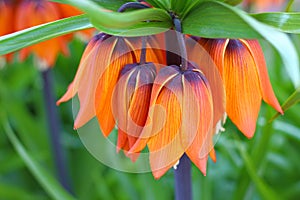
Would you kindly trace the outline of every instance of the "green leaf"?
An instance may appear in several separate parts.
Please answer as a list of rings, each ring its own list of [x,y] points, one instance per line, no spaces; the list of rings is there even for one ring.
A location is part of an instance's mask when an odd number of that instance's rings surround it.
[[[116,11],[124,4],[130,2],[136,2],[133,0],[112,0],[114,1],[110,0],[92,0],[94,3],[106,9]],[[65,1],[63,0],[51,0],[49,1],[61,3],[65,4]]]
[[[112,0],[114,1],[110,0],[94,0],[94,2],[95,2],[99,5],[107,9],[116,11],[120,8],[119,7],[128,2],[132,2],[135,0]]]
[[[274,12],[272,13],[265,13],[251,14],[252,18],[253,17],[259,21],[274,27],[279,30],[284,32],[289,33],[300,34],[300,13],[280,12]]]
[[[236,5],[240,4],[243,0],[219,0],[217,1],[223,2],[227,4],[235,6]]]
[[[81,16],[72,17],[44,24],[13,33],[11,34],[0,37],[0,55],[6,54],[20,49],[40,42],[59,36],[70,33],[76,31],[91,28],[92,26],[88,18],[84,15],[79,15]]]
[[[300,88],[298,88],[287,100],[283,103],[282,108],[284,112],[286,111],[294,105],[300,102]],[[277,113],[277,114],[273,116],[270,120],[270,122],[277,118],[279,115],[280,117],[280,113]]]
[[[26,150],[19,140],[18,139],[12,129],[7,119],[4,119],[3,124],[4,129],[6,134],[13,145],[15,149],[33,175],[45,190],[53,199],[62,200],[73,200],[74,198],[63,189],[54,177],[44,170]]]
[[[182,22],[183,28],[183,33],[208,38],[263,38],[271,43],[280,55],[284,65],[295,87],[300,86],[300,80],[299,59],[295,47],[288,37],[288,36],[272,27],[266,25],[258,21],[251,17],[246,13],[236,8],[220,2],[212,1],[206,1],[208,2],[203,2],[191,10],[190,14],[185,17]]]
[[[147,0],[147,3],[151,4],[153,7],[161,8],[167,11],[169,10],[171,6],[169,0]]]
[[[171,19],[168,13],[162,9],[156,8],[151,8],[145,9],[126,12],[123,13],[107,11],[106,9],[89,0],[81,1],[64,0],[60,0],[60,2],[66,3],[76,7],[84,12],[93,20],[94,24],[108,28],[127,28],[136,25],[141,22],[150,21],[158,21],[163,22],[170,21]]]
[[[134,26],[127,28],[112,29],[108,28],[98,25],[95,24],[97,29],[100,29],[101,31],[111,35],[120,36],[134,37],[141,36],[157,34],[166,31],[173,25],[167,22],[153,22],[145,23],[147,22],[144,23],[140,23]]]
[[[263,179],[258,176],[258,174],[257,170],[253,164],[253,162],[248,154],[245,149],[240,142],[237,142],[235,143],[238,148],[243,159],[248,173],[252,180],[255,185],[263,198],[264,199],[270,199],[274,200],[281,199],[279,195],[280,194],[275,193],[263,180]]]

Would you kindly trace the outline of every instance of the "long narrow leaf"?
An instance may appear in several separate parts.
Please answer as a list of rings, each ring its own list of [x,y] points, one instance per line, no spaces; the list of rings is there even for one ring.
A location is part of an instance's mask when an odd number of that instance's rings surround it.
[[[12,129],[7,119],[3,123],[3,125],[4,129],[9,139],[13,145],[15,149],[24,162],[28,168],[29,170],[45,190],[53,199],[62,200],[73,200],[74,198],[65,191],[60,185],[57,180],[41,167],[27,151],[18,139]]]
[[[300,88],[299,88],[283,103],[282,107],[283,111],[286,111],[291,107],[296,104],[300,102]],[[274,115],[270,120],[270,122],[277,118],[280,114],[278,113]]]
[[[247,171],[261,195],[265,199],[279,200],[281,198],[269,187],[257,174],[257,170],[256,170],[250,157],[247,153],[243,146],[238,142],[236,142],[236,144],[244,161]]]
[[[275,28],[281,31],[289,33],[300,34],[300,13],[274,12],[270,13],[265,13],[251,14],[252,18],[253,17],[259,21],[274,27]]]
[[[86,15],[77,16],[68,18],[36,26],[20,31],[7,35],[0,37],[0,55],[6,54],[37,43],[59,36],[67,34],[72,32],[89,28],[93,27],[90,22]]]
[[[61,0],[59,1],[76,7],[84,12],[92,19],[94,23],[107,28],[127,28],[135,25],[141,22],[148,21],[159,21],[163,22],[170,21],[171,19],[168,13],[164,10],[157,8],[152,8],[132,11],[123,13],[115,12],[110,11],[104,8],[89,0],[80,1],[66,0]]]

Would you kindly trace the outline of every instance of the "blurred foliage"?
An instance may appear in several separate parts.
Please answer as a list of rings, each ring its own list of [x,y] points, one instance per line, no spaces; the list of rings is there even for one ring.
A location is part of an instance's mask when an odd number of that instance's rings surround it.
[[[299,115],[300,105],[295,105],[271,124],[267,122],[276,112],[263,103],[261,110],[256,133],[253,139],[249,140],[242,135],[228,119],[225,126],[226,130],[219,138],[216,144],[217,162],[208,161],[208,174],[205,178],[195,166],[192,170],[194,199],[267,199],[271,198],[288,199],[297,199],[300,195],[300,161],[299,157],[300,149],[300,119]],[[62,135],[68,169],[71,176],[75,199],[119,199],[123,200],[136,199],[174,199],[173,182],[173,174],[172,169],[159,180],[155,180],[150,173],[142,174],[132,174],[116,171],[102,164],[92,157],[82,144],[77,134],[73,129],[72,102],[62,104],[58,109],[63,125]],[[56,176],[46,121],[43,97],[43,89],[40,71],[34,67],[33,59],[29,58],[25,62],[9,64],[0,71],[0,117],[2,121],[4,112],[8,115],[9,121],[21,142],[38,164],[49,173]],[[0,199],[34,199],[52,199],[40,185],[16,152],[7,137],[2,126],[0,126],[0,163]],[[65,92],[68,85],[73,79],[82,53],[85,45],[80,41],[76,39],[70,45],[72,57],[67,58],[60,56],[53,70],[55,82],[55,94],[57,99]],[[294,92],[294,88],[283,67],[278,54],[270,45],[262,41],[263,46],[267,60],[270,78],[278,99],[282,103]],[[293,36],[292,38],[300,53],[300,36]]]

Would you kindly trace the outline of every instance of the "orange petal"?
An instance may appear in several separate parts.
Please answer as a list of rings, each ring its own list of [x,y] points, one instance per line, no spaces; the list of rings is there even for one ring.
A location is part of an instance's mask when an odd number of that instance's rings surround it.
[[[153,132],[157,132],[163,125],[164,121],[162,120],[157,120],[157,119],[153,117],[154,111],[159,112],[163,114],[164,107],[158,106],[157,107],[156,102],[158,97],[166,84],[176,76],[177,76],[179,72],[179,68],[177,66],[177,69],[172,66],[168,66],[161,69],[155,79],[153,84],[151,96],[149,109],[148,116],[145,126],[141,135],[135,145],[131,148],[130,152],[138,152],[142,150],[146,146],[147,142],[152,135],[153,137],[152,133],[153,129],[157,130]]]
[[[54,3],[46,1],[23,1],[16,12],[16,29],[19,30],[27,28],[49,22],[57,20],[61,18],[58,7]],[[32,52],[36,54],[40,61],[42,61],[42,64],[48,67],[53,66],[59,53],[62,52],[66,54],[68,53],[68,49],[66,47],[66,43],[67,41],[60,37],[61,38],[56,38],[34,45],[29,48]],[[29,54],[23,53],[21,59],[23,59]],[[20,52],[25,51],[24,49]]]
[[[128,136],[129,147],[131,148],[135,143],[137,139],[140,135],[143,127],[145,124],[148,114],[149,105],[152,86],[154,79],[156,74],[154,65],[150,63],[142,65],[136,64],[128,64],[122,69],[120,79],[119,79],[113,94],[113,113],[116,118],[118,122],[118,129],[122,132]]]
[[[171,80],[162,90],[157,99],[156,106],[159,108],[155,108],[152,116],[153,122],[152,136],[148,142],[148,146],[150,153],[150,165],[154,176],[157,180],[159,178],[180,159],[184,152],[181,141],[180,129],[182,124],[182,84],[181,80],[182,76],[183,75],[179,74]],[[164,122],[163,127],[155,127],[162,121]]]
[[[60,98],[57,102],[57,106],[58,105],[63,102],[65,102],[69,100],[74,97],[77,92],[78,92],[78,88],[80,87],[80,83],[83,76],[91,76],[94,74],[88,74],[92,72],[92,70],[88,70],[89,68],[95,66],[89,62],[95,57],[96,50],[92,51],[92,50],[96,44],[100,45],[99,44],[97,41],[101,38],[98,37],[102,37],[105,35],[101,34],[103,35],[98,35],[93,38],[88,44],[83,53],[79,66],[74,79],[72,83],[69,86],[67,91],[64,95],[64,96]]]
[[[0,9],[1,13],[0,18],[0,22],[1,26],[0,27],[0,36],[8,34],[13,32],[14,31],[14,27],[12,21],[11,21],[13,18],[13,3],[11,3],[8,1],[0,1]]]
[[[95,104],[96,113],[101,130],[104,135],[108,136],[111,131],[114,127],[115,121],[112,111],[112,99],[113,91],[118,80],[119,75],[121,70],[126,64],[135,62],[136,60],[131,48],[129,46],[130,43],[128,39],[124,38],[117,37],[116,43],[110,57],[104,57],[108,61],[107,65],[103,65],[105,70],[103,74],[100,74],[100,78],[96,89],[95,98]]]
[[[238,40],[230,40],[226,49],[224,57],[224,69],[223,76],[225,84],[226,92],[226,110],[228,115],[233,122],[248,138],[252,137],[255,131],[256,126],[256,122],[260,108],[261,102],[262,97],[261,96],[259,79],[256,68],[256,64],[246,46],[245,46]]]
[[[283,114],[282,108],[281,107],[275,95],[272,87],[270,81],[263,52],[258,41],[256,40],[240,40],[248,49],[251,53],[253,58],[255,61],[257,68],[261,89],[261,93],[264,101],[270,105],[275,109],[282,114]]]
[[[187,141],[188,146],[184,145],[182,146],[186,149],[186,153],[188,156],[205,175],[206,171],[206,164],[207,156],[211,148],[212,135],[210,134],[212,130],[213,120],[213,103],[211,91],[210,87],[207,80],[199,69],[191,69],[183,72],[183,106],[182,110],[183,114],[182,123],[181,134],[182,138],[182,142]]]
[[[118,152],[122,149],[123,149],[125,156],[129,157],[132,161],[133,162],[135,162],[139,156],[139,153],[131,153],[129,154],[128,152],[130,148],[130,142],[135,141],[136,141],[137,138],[134,138],[127,135],[126,133],[119,129],[118,132],[117,148],[117,152]]]
[[[225,50],[225,46],[226,42],[220,42],[219,45],[212,45],[211,42],[213,40],[201,39],[198,44],[193,38],[186,38],[186,42],[188,54],[188,59],[196,64],[196,65],[201,71],[204,74],[210,85],[211,90],[213,99],[214,115],[213,126],[215,127],[217,123],[221,120],[225,112],[226,102],[225,88],[223,82],[222,77],[218,69],[208,51],[218,52],[219,53]],[[218,60],[222,56],[220,56],[216,56]],[[200,45],[199,43],[205,46],[205,48]],[[218,61],[223,62],[222,59]],[[214,47],[214,50],[211,49]],[[204,49],[207,48],[208,50]]]
[[[216,162],[217,161],[215,149],[213,148],[212,148],[209,154],[209,155],[213,162]]]

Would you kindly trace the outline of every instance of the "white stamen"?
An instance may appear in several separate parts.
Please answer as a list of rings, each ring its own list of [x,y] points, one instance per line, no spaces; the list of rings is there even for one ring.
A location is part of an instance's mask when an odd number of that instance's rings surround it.
[[[176,170],[180,162],[179,159],[173,167],[175,171]]]
[[[223,126],[226,121],[227,117],[227,115],[225,112],[222,118],[222,119],[219,120],[216,125],[215,130],[215,134],[217,134],[221,132],[224,132],[225,130],[225,128]]]
[[[48,69],[49,67],[46,60],[38,58],[35,57],[34,61],[35,63],[35,67],[36,65],[38,69],[42,71],[44,71]]]

